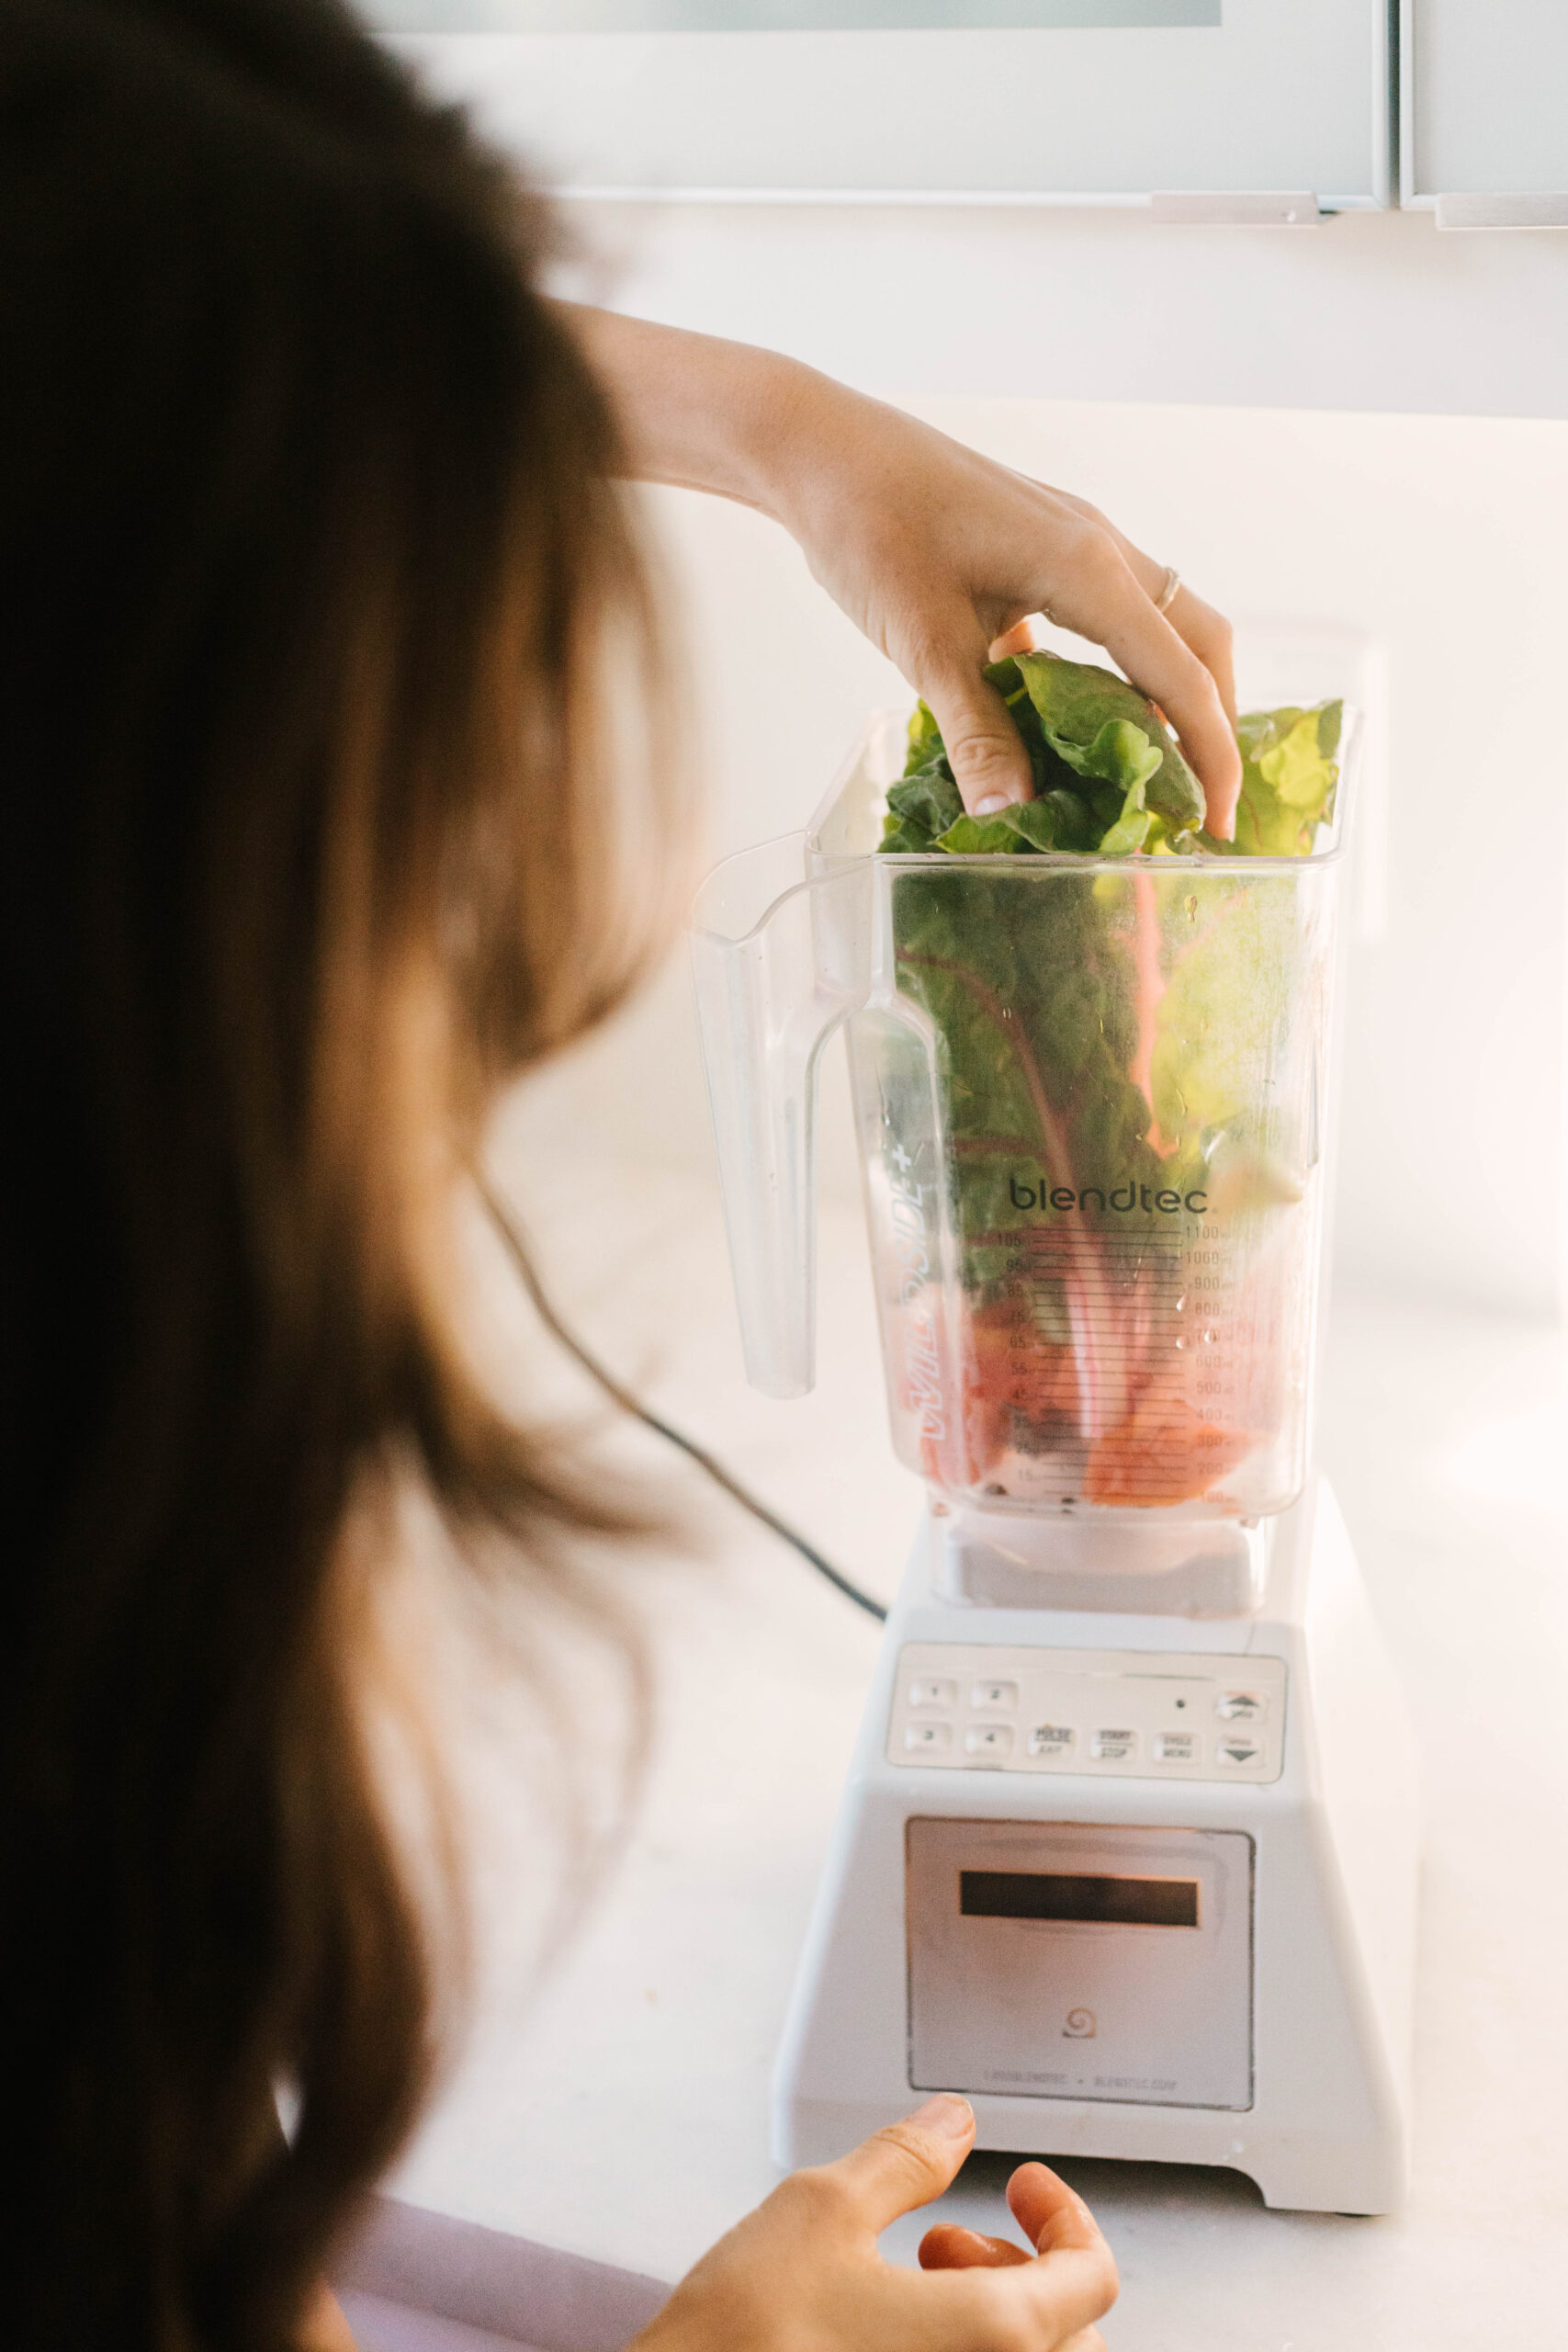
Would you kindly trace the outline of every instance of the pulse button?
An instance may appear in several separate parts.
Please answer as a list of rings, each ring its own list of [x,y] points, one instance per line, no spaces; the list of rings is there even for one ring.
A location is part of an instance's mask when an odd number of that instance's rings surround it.
[[[1268,1702],[1264,1694],[1249,1690],[1235,1690],[1224,1693],[1217,1702],[1216,1711],[1220,1717],[1228,1720],[1258,1720],[1266,1713]]]

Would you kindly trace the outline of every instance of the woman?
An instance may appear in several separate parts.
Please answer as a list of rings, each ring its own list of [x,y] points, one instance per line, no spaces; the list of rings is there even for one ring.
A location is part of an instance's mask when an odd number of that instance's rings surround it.
[[[504,1530],[538,1608],[599,1605],[567,1539],[608,1522],[567,1464],[498,1417],[475,1383],[450,1304],[449,1213],[497,1087],[619,1002],[668,938],[686,813],[655,762],[637,804],[616,794],[609,719],[659,691],[654,613],[612,479],[626,471],[750,500],[794,530],[821,580],[933,704],[973,808],[1030,789],[1012,728],[979,673],[988,642],[1042,605],[1107,647],[1172,716],[1224,821],[1237,787],[1224,626],[1081,503],[1027,482],[783,359],[547,304],[536,289],[548,224],[455,116],[426,104],[332,0],[13,0],[0,21],[0,729],[8,839],[6,946],[13,1057],[6,1363],[11,1667],[4,1732],[4,2030],[9,2114],[24,2119],[28,2164],[8,2201],[10,2341],[29,2347],[279,2347],[344,2340],[320,2279],[333,2246],[413,2124],[439,2042],[434,1928],[378,1793],[393,1690],[380,1582],[398,1495],[417,1481],[461,1540]],[[974,2132],[965,2103],[949,2098],[781,2191],[696,2269],[646,2339],[658,2346],[1084,2346],[1115,2288],[1111,2259],[1083,2207],[1039,2165],[1016,2176],[1013,2208],[1040,2253],[933,2232],[924,2276],[879,2264],[874,2232],[950,2180]]]

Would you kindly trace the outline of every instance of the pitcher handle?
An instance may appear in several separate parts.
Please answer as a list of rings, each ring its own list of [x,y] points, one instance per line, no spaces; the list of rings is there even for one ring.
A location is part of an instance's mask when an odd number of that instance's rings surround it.
[[[747,1374],[753,1386],[778,1398],[803,1395],[814,1385],[816,1319],[816,1122],[818,1065],[826,1040],[869,992],[869,888],[864,859],[806,878],[805,836],[793,834],[728,859],[705,882],[694,910],[691,949],[698,1016]]]

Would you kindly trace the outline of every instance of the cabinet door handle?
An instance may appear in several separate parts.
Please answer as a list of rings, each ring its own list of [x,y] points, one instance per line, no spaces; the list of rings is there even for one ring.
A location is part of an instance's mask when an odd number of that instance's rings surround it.
[[[1568,193],[1494,193],[1490,194],[1438,194],[1436,198],[1436,225],[1440,230],[1568,229]]]
[[[1299,225],[1318,223],[1323,216],[1314,192],[1191,191],[1155,191],[1150,198],[1150,210],[1156,222],[1201,225]]]

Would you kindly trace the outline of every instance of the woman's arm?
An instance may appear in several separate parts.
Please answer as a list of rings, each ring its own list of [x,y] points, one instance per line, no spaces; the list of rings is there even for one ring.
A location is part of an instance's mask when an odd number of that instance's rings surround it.
[[[1159,612],[1168,573],[1084,501],[1021,477],[910,417],[777,354],[583,307],[569,306],[574,328],[617,407],[631,468],[638,478],[706,491],[751,505],[780,522],[799,542],[818,580],[932,707],[966,805],[973,810],[1032,797],[1029,761],[1003,703],[980,673],[1021,622],[1036,611],[1101,645],[1168,717],[1207,791],[1212,831],[1229,837],[1239,784],[1229,624],[1185,587]]]

